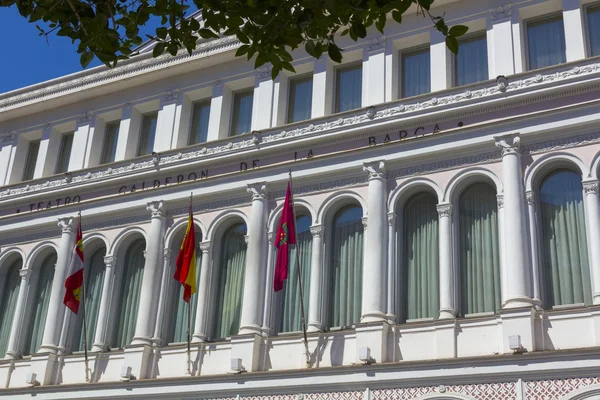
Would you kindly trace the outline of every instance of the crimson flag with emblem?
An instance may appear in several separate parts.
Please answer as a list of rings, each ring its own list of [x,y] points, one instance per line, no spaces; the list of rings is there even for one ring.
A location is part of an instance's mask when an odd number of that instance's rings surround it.
[[[283,287],[284,282],[287,278],[290,264],[290,245],[296,245],[295,226],[293,204],[291,190],[291,185],[289,181],[288,183],[285,200],[274,245],[278,248],[275,271],[274,278],[274,292],[280,291]]]

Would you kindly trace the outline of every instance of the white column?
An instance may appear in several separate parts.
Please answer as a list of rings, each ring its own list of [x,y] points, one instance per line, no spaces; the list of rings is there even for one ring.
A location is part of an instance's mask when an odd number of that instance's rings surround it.
[[[152,340],[155,345],[162,346],[162,340],[165,339],[163,333],[163,328],[164,316],[170,311],[165,311],[173,301],[177,301],[177,297],[173,298],[170,297],[170,288],[173,278],[172,269],[168,267],[171,265],[172,250],[169,248],[163,248],[163,265],[159,296],[158,297],[157,315],[154,332]]]
[[[507,250],[504,265],[507,269],[503,274],[506,278],[506,285],[505,292],[506,300],[503,304],[503,308],[515,308],[531,306],[534,304],[530,290],[530,276],[531,266],[529,265],[528,244],[526,230],[526,214],[523,178],[521,165],[520,142],[519,133],[495,136],[496,145],[502,149],[502,159],[504,194],[504,246]]]
[[[21,333],[25,316],[25,310],[29,289],[29,284],[32,271],[31,269],[22,269],[19,271],[21,279],[17,301],[11,327],[10,335],[5,357],[7,359],[17,359],[20,355],[20,345]]]
[[[388,268],[387,275],[387,319],[389,323],[396,323],[396,312],[395,301],[397,286],[398,282],[396,278],[397,264],[396,245],[397,247],[396,222],[397,218],[396,213],[392,212],[387,213],[388,223],[388,241],[387,264]]]
[[[387,266],[387,251],[385,247],[387,242],[386,236],[387,232],[387,180],[385,174],[385,162],[380,160],[363,164],[363,170],[369,174],[368,189],[368,228],[366,232],[365,249],[365,263],[363,267],[362,312],[361,322],[365,323],[386,320],[387,302],[386,290]]]
[[[513,37],[511,17],[512,13],[510,3],[490,10],[488,21],[488,31],[491,27],[491,42],[493,49],[492,58],[490,61],[492,68],[490,68],[490,78],[494,78],[499,75],[509,76],[515,74],[515,60],[513,44]]]
[[[311,263],[310,286],[308,314],[308,325],[307,330],[310,332],[319,332],[322,328],[322,319],[323,299],[322,294],[323,290],[322,286],[323,280],[323,240],[324,230],[323,225],[315,225],[310,227],[311,234],[312,234],[311,257]]]
[[[384,103],[385,102],[386,88],[386,41],[384,36],[373,40],[367,47],[366,78],[363,83],[363,93],[365,93],[363,106],[367,106]]]
[[[455,297],[455,281],[453,268],[452,235],[452,225],[451,221],[452,213],[452,205],[449,203],[441,203],[437,205],[437,209],[439,216],[439,272],[440,276],[439,280],[440,290],[440,319],[455,318],[456,314]]]
[[[599,191],[600,184],[597,179],[583,180],[583,185],[585,196],[585,216],[589,254],[589,264],[592,281],[593,300],[593,304],[600,304],[600,214]]]
[[[132,344],[145,344],[150,345],[153,336],[157,312],[160,281],[163,264],[164,238],[166,206],[163,201],[155,201],[147,203],[147,209],[151,214],[151,221],[150,228],[146,245],[146,253],[138,313],[136,324],[135,333]]]
[[[108,334],[109,320],[111,317],[110,313],[115,274],[114,267],[116,264],[116,256],[105,256],[104,259],[105,269],[103,286],[101,296],[99,313],[92,351],[99,352],[105,351],[109,346],[108,340],[109,340]]]
[[[451,68],[450,62],[451,58],[450,52],[447,48],[445,41],[445,36],[434,28],[432,28],[431,33],[430,55],[431,61],[430,66],[431,64],[431,93],[449,88],[452,86],[452,81],[450,72]]]
[[[212,242],[203,242],[199,244],[202,254],[199,286],[197,292],[197,309],[193,337],[193,341],[196,342],[204,341],[208,334],[207,330],[208,328],[208,310],[210,295],[209,285],[211,273],[210,269],[212,262]]]
[[[73,252],[75,242],[73,227],[74,217],[67,217],[58,219],[58,224],[62,231],[57,253],[57,259],[47,313],[47,315],[42,342],[39,352],[45,352],[56,353],[58,349],[63,319],[66,308],[63,303],[65,291],[64,284],[67,276]]]
[[[565,39],[566,61],[569,62],[584,59],[586,56],[585,46],[586,36],[584,29],[585,24],[583,23],[584,13],[581,4],[581,0],[562,0],[563,16],[563,20]]]
[[[166,93],[162,97],[160,102],[157,120],[157,127],[153,149],[156,152],[162,152],[170,149],[173,138],[178,96],[178,91],[174,90]]]
[[[538,228],[534,191],[526,191],[526,197],[528,205],[528,216],[529,238],[531,266],[531,288],[534,302],[539,305],[541,305],[541,301],[539,271],[540,269],[538,245]]]
[[[265,334],[270,334],[271,330],[274,329],[273,322],[275,322],[272,317],[277,309],[276,304],[274,304],[278,297],[274,293],[273,285],[274,273],[274,261],[275,249],[273,242],[274,232],[268,232],[267,237],[268,240],[267,245],[267,282],[265,288],[265,300],[263,316],[263,324],[262,329]]]
[[[80,169],[84,168],[84,164],[86,157],[86,150],[88,147],[88,141],[90,138],[90,128],[92,117],[91,113],[81,114],[78,120],[76,129],[73,138],[72,149],[68,166],[68,171],[80,170]],[[101,150],[94,149],[94,151],[99,152]]]
[[[265,275],[267,235],[266,229],[267,221],[267,191],[266,182],[260,182],[246,185],[248,192],[252,194],[252,206],[248,231],[248,244],[246,260],[246,267],[244,285],[244,291],[239,334],[261,334],[261,329],[262,323],[261,316],[263,309],[263,288]]]
[[[268,67],[265,65],[259,69],[256,74],[253,103],[253,117],[251,127],[252,130],[257,130],[266,129],[271,126],[273,107],[274,83],[271,77],[272,68]]]

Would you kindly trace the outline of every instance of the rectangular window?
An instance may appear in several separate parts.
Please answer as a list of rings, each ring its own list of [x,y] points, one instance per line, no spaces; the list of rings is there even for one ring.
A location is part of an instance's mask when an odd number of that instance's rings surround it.
[[[56,174],[63,173],[67,172],[69,164],[72,147],[73,141],[74,133],[69,133],[62,135],[58,158],[56,167],[55,172]]]
[[[311,119],[312,105],[312,99],[313,81],[312,76],[290,80],[290,84],[287,122],[289,123]]]
[[[203,143],[207,141],[209,117],[210,115],[210,99],[205,101],[197,102],[193,104],[192,119],[191,129],[188,141],[188,145],[191,145],[199,143]]]
[[[230,136],[236,136],[245,133],[249,133],[251,129],[252,116],[253,98],[254,89],[234,93],[232,122]]]
[[[25,181],[33,179],[34,173],[39,151],[40,144],[40,140],[35,140],[30,142],[29,143],[28,150],[25,162],[24,170],[23,175],[23,181]]]
[[[589,8],[587,12],[588,20],[588,30],[590,49],[590,56],[596,56],[600,55],[600,6],[595,6]]]
[[[154,112],[155,113],[146,114],[142,116],[142,123],[137,152],[137,156],[147,155],[152,153],[154,144],[157,125],[157,121],[158,113]]]
[[[562,15],[558,15],[551,17],[529,22],[527,24],[528,65],[529,70],[533,70],[559,64],[566,62],[566,53],[565,46],[564,27]]]
[[[114,162],[115,158],[118,138],[120,125],[119,121],[115,122],[109,123],[106,126],[106,130],[101,156],[100,164],[105,164]]]
[[[403,52],[401,56],[402,79],[401,80],[401,97],[403,98],[415,96],[431,92],[430,50],[429,47]]]
[[[484,81],[489,79],[488,68],[487,45],[487,38],[485,33],[463,39],[459,41],[459,49],[458,53],[454,58],[455,86],[460,86],[478,82]]]
[[[342,112],[362,107],[362,64],[359,64],[348,67],[344,67],[336,69],[336,87],[335,112]]]

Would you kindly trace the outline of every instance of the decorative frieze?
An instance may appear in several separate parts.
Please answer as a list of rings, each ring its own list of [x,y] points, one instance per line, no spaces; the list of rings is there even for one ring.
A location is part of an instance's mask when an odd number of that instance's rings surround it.
[[[499,6],[499,7],[492,9],[489,10],[490,18],[492,21],[496,21],[510,18],[512,15],[512,4],[508,4]]]
[[[588,386],[600,384],[600,377],[591,377],[589,378],[574,378],[566,379],[544,380],[524,382],[525,392],[524,400],[525,399],[562,400],[570,393]],[[586,399],[591,399],[595,397],[582,396],[577,398]]]
[[[455,398],[450,395],[466,396],[475,400],[518,400],[515,382],[507,382],[503,383],[490,383],[466,385],[444,385],[420,387],[414,387],[390,389],[379,389],[371,391],[371,400],[386,400],[390,399],[401,400],[412,400],[424,398],[436,398],[436,394],[440,398]]]

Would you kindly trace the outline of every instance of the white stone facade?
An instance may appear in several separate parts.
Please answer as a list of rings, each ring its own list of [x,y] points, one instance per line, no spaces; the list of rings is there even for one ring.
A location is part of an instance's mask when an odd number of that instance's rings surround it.
[[[591,57],[586,14],[600,3],[586,0],[529,0],[512,4],[506,1],[444,0],[435,9],[451,24],[464,23],[487,38],[489,80],[461,87],[452,87],[453,59],[439,35],[422,16],[410,15],[400,27],[390,21],[384,37],[373,31],[365,42],[342,42],[345,63],[362,62],[362,108],[333,114],[336,66],[327,59],[313,60],[301,51],[294,53],[297,74],[313,76],[311,120],[286,124],[290,76],[285,72],[272,82],[268,68],[253,71],[252,64],[233,57],[239,43],[230,37],[202,43],[192,56],[151,58],[146,52],[112,70],[101,67],[0,95],[0,292],[10,264],[21,258],[20,283],[5,357],[0,362],[0,397],[52,399],[85,398],[212,399],[460,399],[464,400],[527,399],[600,399],[600,208],[598,172],[600,165],[600,57]],[[540,183],[552,170],[567,169],[581,176],[591,303],[547,306],[540,206]],[[471,183],[488,182],[497,198],[501,307],[493,312],[467,314],[461,310],[459,196]],[[307,369],[301,332],[277,333],[277,299],[272,290],[275,249],[273,239],[284,199],[289,170],[293,170],[296,205],[311,219],[312,246],[307,318],[311,367]],[[438,200],[439,311],[434,318],[412,320],[402,317],[403,208],[412,195],[429,192]],[[326,323],[329,294],[326,275],[331,265],[332,222],[337,211],[350,203],[363,209],[364,243],[360,321],[350,327],[334,328]],[[61,302],[74,241],[74,226],[79,209],[83,213],[84,249],[106,248],[100,306],[90,362],[91,383],[85,383],[83,353],[70,351],[74,321]],[[186,221],[190,191],[194,198],[194,217],[199,229],[202,256],[192,343],[192,376],[186,375],[186,344],[168,343],[164,334],[173,297],[169,295],[172,265]],[[217,305],[212,292],[225,230],[237,221],[247,226],[247,245],[239,333],[218,341],[211,337]],[[145,258],[134,339],[122,349],[109,349],[117,289],[127,249],[136,238],[145,240]],[[525,23],[533,18],[556,13],[563,16],[566,63],[528,71]],[[23,343],[40,262],[50,253],[57,257],[40,350],[24,357]],[[402,51],[429,42],[431,57],[431,93],[399,99],[399,62]],[[253,87],[252,132],[228,138],[234,92]],[[209,99],[208,142],[187,146],[193,101]],[[135,157],[143,114],[159,112],[152,155]],[[114,163],[99,165],[108,122],[120,120]],[[61,134],[74,131],[67,173],[54,174]],[[32,180],[22,182],[29,142],[41,140]],[[359,361],[359,349],[369,347],[373,363]],[[231,359],[240,358],[246,373],[231,372]],[[518,334],[522,349],[514,355],[508,339]],[[130,367],[133,380],[122,382],[122,367]],[[31,372],[39,385],[30,387]]]

